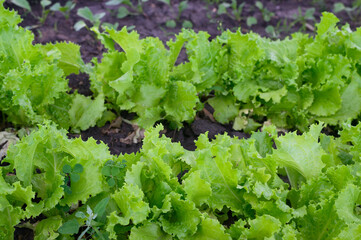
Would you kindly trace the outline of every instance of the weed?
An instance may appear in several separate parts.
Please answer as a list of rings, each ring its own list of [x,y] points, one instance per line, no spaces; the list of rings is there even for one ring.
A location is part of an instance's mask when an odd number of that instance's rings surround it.
[[[361,11],[361,0],[357,0],[352,3],[352,7],[348,7],[346,6],[341,2],[334,3],[333,10],[336,13],[340,12],[345,11],[348,16],[352,21],[356,21],[357,17],[360,15]]]
[[[64,6],[60,6],[62,5],[60,3],[56,3],[50,7],[50,10],[54,12],[58,11],[64,15],[65,19],[69,19],[70,14],[71,10],[73,10],[76,5],[73,1],[67,1]]]
[[[101,24],[101,20],[105,15],[105,13],[104,12],[96,14],[92,14],[94,13],[87,7],[83,7],[85,8],[79,8],[77,12],[77,15],[89,21],[94,27],[99,28]],[[89,29],[86,23],[82,20],[80,20],[74,25],[74,29],[77,31],[85,27],[85,28]]]
[[[226,2],[220,4],[217,13],[218,15],[225,14],[226,14],[231,18],[239,22],[242,20],[242,14],[245,3],[245,2],[240,3],[242,4],[238,4],[236,0],[232,0],[232,2],[231,4]],[[231,9],[232,14],[229,14],[228,9]]]
[[[269,22],[274,15],[274,13],[270,11],[265,7],[264,6],[261,1],[256,1],[255,6],[261,11],[263,19],[265,22]]]
[[[305,14],[302,13],[302,10],[299,6],[298,10],[298,14],[294,14],[294,16],[293,16],[295,20],[291,23],[291,26],[293,26],[297,24],[300,24],[301,26],[299,30],[300,31],[305,31],[309,24],[308,25],[308,21],[310,21],[314,22],[315,20],[314,16],[315,10],[315,8],[308,8],[305,12]],[[312,30],[314,29],[309,29]]]

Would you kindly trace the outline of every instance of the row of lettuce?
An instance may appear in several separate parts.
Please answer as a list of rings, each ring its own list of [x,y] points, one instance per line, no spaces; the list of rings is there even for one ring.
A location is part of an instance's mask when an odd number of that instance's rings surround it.
[[[335,126],[349,119],[357,119],[361,109],[361,29],[352,32],[347,24],[340,29],[337,26],[338,19],[332,13],[324,13],[321,21],[317,26],[316,36],[312,37],[299,33],[294,34],[291,39],[272,41],[253,33],[243,34],[239,31],[234,33],[227,31],[210,41],[207,33],[184,30],[165,45],[157,38],[151,37],[140,39],[136,32],[128,32],[125,27],[120,31],[110,30],[100,33],[96,28],[92,29],[107,49],[99,62],[96,58],[90,64],[84,64],[77,45],[70,43],[33,44],[34,37],[32,33],[18,26],[21,19],[16,13],[4,9],[1,3],[0,13],[0,110],[7,115],[9,122],[20,125],[34,125],[50,119],[64,129],[84,130],[96,124],[101,125],[119,115],[122,109],[137,114],[135,122],[142,127],[146,128],[154,125],[157,121],[165,119],[174,127],[181,127],[184,122],[192,122],[196,113],[208,102],[214,109],[215,119],[221,123],[233,122],[236,130],[253,129],[259,126],[258,122],[269,120],[278,127],[299,129],[305,131],[312,122],[321,121]],[[86,97],[76,93],[69,94],[66,76],[80,71],[89,73],[93,97]],[[183,48],[186,60],[182,63],[178,63]]]
[[[204,32],[196,33],[190,30],[184,30],[164,46],[158,38],[149,37],[141,40],[136,32],[128,33],[124,27],[122,31],[109,30],[104,33],[96,32],[108,51],[103,57],[102,62],[94,61],[94,67],[90,73],[93,92],[97,95],[103,94],[112,105],[113,109],[121,109],[137,113],[139,124],[146,127],[151,126],[160,119],[166,119],[178,126],[184,121],[192,121],[197,110],[204,108],[199,98],[213,96],[206,101],[215,109],[214,116],[221,123],[234,122],[234,129],[243,129],[250,124],[255,126],[254,120],[269,120],[278,127],[295,128],[305,131],[311,123],[317,120],[336,125],[349,118],[356,119],[361,110],[361,79],[360,74],[361,40],[361,30],[351,31],[347,24],[340,29],[337,26],[338,20],[332,13],[324,13],[321,21],[317,26],[317,33],[315,37],[299,33],[294,34],[291,39],[273,41],[253,33],[245,34],[227,31],[213,40],[209,40],[209,35]],[[177,59],[184,46],[186,51],[187,61],[177,65]],[[124,52],[117,51],[113,43],[120,46]]]
[[[107,146],[94,140],[68,139],[64,130],[60,130],[48,123],[11,146],[0,170],[0,239],[14,239],[14,226],[34,229],[36,240],[47,239],[80,239],[84,236],[94,239],[282,239],[353,239],[361,234],[361,217],[360,213],[361,195],[361,140],[361,123],[357,126],[345,125],[337,138],[320,133],[323,125],[313,125],[302,136],[292,132],[278,138],[275,126],[266,127],[263,132],[255,132],[250,139],[239,139],[220,134],[211,142],[205,133],[196,142],[197,150],[187,151],[179,144],[164,136],[160,137],[161,125],[147,131],[141,152],[116,156],[110,154]],[[275,141],[276,149],[271,146]],[[289,179],[289,184],[283,180]]]
[[[105,110],[104,103],[104,99],[97,99],[93,100],[84,96],[77,94],[68,94],[69,90],[67,76],[73,73],[77,73],[84,68],[84,63],[80,54],[80,47],[72,43],[51,43],[44,45],[39,44],[33,45],[34,35],[29,31],[17,26],[21,21],[20,17],[17,13],[6,10],[3,6],[3,1],[0,1],[0,111],[7,116],[8,121],[21,126],[31,126],[37,123],[41,123],[45,120],[51,120],[55,122],[63,128],[68,129],[71,127],[74,129],[87,128],[95,124],[101,113]]]
[[[0,167],[0,239],[14,239],[15,228],[25,227],[34,230],[35,239],[70,239],[87,237],[97,239],[351,239],[361,234],[360,206],[361,202],[361,124],[353,127],[347,119],[356,119],[361,109],[361,82],[359,61],[361,56],[361,31],[352,32],[346,25],[340,30],[336,27],[337,19],[331,14],[324,14],[315,38],[300,34],[281,41],[270,41],[252,33],[246,34],[226,32],[212,41],[205,32],[184,31],[167,43],[167,47],[157,38],[140,39],[136,32],[107,30],[104,34],[92,29],[108,50],[100,62],[93,60],[92,64],[85,65],[80,57],[79,46],[71,43],[33,44],[33,34],[17,26],[21,20],[16,13],[5,10],[0,3],[0,110],[7,115],[9,121],[23,126],[46,122],[10,148]],[[83,130],[112,119],[122,110],[138,113],[137,124],[147,128],[164,118],[178,128],[185,121],[192,121],[197,111],[203,108],[202,96],[211,96],[207,101],[215,110],[215,118],[222,123],[233,121],[238,129],[258,125],[248,117],[261,120],[266,117],[279,127],[295,127],[306,131],[302,136],[292,132],[279,137],[273,125],[253,133],[250,139],[239,139],[220,134],[211,142],[205,133],[198,138],[195,151],[189,151],[160,134],[162,126],[147,129],[141,152],[116,156],[110,154],[107,146],[94,140],[68,139],[66,129]],[[92,98],[76,94],[68,94],[66,76],[80,71],[87,72],[91,79]],[[337,138],[320,133],[324,125],[308,125],[317,119],[329,124],[341,124],[343,129]],[[184,45],[188,59],[185,63],[177,64],[177,59]],[[119,45],[124,51],[120,52],[115,44]]]

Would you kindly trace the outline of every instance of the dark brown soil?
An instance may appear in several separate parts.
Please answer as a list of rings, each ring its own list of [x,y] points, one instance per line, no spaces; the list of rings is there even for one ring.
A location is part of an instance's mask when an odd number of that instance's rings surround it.
[[[269,25],[278,26],[279,38],[283,38],[299,30],[302,25],[298,23],[289,28],[291,23],[295,21],[294,15],[298,13],[299,9],[304,13],[308,8],[315,7],[315,21],[309,21],[305,31],[312,34],[314,23],[319,21],[322,11],[332,11],[334,2],[342,2],[349,7],[353,1],[347,0],[281,0],[260,0],[266,8],[275,14],[269,23],[264,21],[261,13],[254,5],[254,0],[238,1],[239,3],[245,2],[241,20],[237,21],[232,17],[224,14],[217,16],[218,4],[207,4],[205,0],[190,0],[187,8],[181,15],[175,28],[167,28],[165,23],[169,20],[177,20],[179,0],[171,0],[171,6],[156,0],[150,0],[144,4],[144,14],[131,15],[121,19],[116,18],[114,11],[118,8],[105,5],[107,1],[83,0],[74,0],[76,6],[71,12],[69,19],[65,19],[61,13],[50,13],[44,24],[40,24],[36,16],[41,16],[41,6],[34,1],[33,14],[30,14],[7,1],[4,6],[18,10],[24,19],[21,25],[30,29],[35,33],[35,43],[43,43],[61,41],[69,41],[79,44],[84,61],[89,62],[93,57],[100,58],[105,50],[92,33],[85,28],[77,32],[73,29],[74,24],[81,19],[77,14],[77,9],[87,6],[95,13],[107,12],[106,16],[101,20],[110,23],[119,23],[118,30],[125,26],[134,26],[141,37],[152,36],[157,37],[165,42],[181,30],[182,24],[185,20],[192,21],[194,31],[207,31],[213,39],[224,30],[229,29],[233,31],[239,28],[244,32],[254,31],[264,36],[269,36],[264,29]],[[208,131],[210,139],[218,134],[227,132],[230,136],[236,136],[240,138],[249,137],[249,134],[232,130],[232,125],[222,125],[215,122],[203,112],[199,112],[194,122],[186,125],[179,130],[171,130],[166,127],[164,134],[174,141],[179,141],[187,150],[195,150],[194,142],[200,134]],[[102,128],[94,127],[81,133],[81,137],[85,139],[92,137],[108,144],[111,152],[115,154],[136,152],[141,148],[141,142],[135,143],[131,140],[135,130],[131,125],[123,122],[119,127],[109,123]],[[85,74],[69,76],[69,87],[87,96],[91,96],[89,77]],[[349,15],[344,12],[337,14],[342,23],[349,22],[353,29],[360,25],[360,14]],[[14,239],[24,240],[33,239],[33,232],[24,228],[17,228]],[[257,18],[258,23],[250,28],[246,25],[246,19],[249,15]],[[59,2],[64,6],[65,0],[60,0]],[[72,137],[79,136],[75,134],[68,134]],[[286,20],[283,28],[281,23]]]

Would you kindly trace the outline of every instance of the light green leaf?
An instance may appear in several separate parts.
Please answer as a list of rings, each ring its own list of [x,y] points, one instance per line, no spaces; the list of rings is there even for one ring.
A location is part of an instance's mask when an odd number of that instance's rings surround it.
[[[318,177],[321,173],[323,168],[325,165],[322,161],[322,157],[325,153],[318,141],[318,137],[322,128],[322,125],[313,125],[308,133],[305,133],[301,136],[295,134],[297,133],[292,133],[282,136],[275,140],[277,148],[274,152],[274,157],[280,165],[285,167],[289,170],[292,170],[296,172],[289,172],[288,176],[290,180],[293,187],[297,187],[297,183],[296,179],[298,173],[307,180],[314,177]]]
[[[327,12],[325,12],[322,14],[321,21],[319,24],[316,24],[317,28],[317,34],[320,36],[324,35],[325,33],[334,31],[335,28],[337,23],[339,22],[339,20],[334,14]]]
[[[123,225],[129,224],[130,219],[135,225],[145,220],[149,214],[150,210],[148,203],[143,202],[144,194],[138,186],[126,184],[121,189],[116,191],[111,197],[116,203],[119,208],[121,213],[121,217],[119,217],[119,223]]]
[[[201,221],[201,214],[197,208],[195,207],[194,203],[188,200],[182,200],[181,195],[174,192],[171,192],[164,200],[164,205],[168,203],[171,205],[170,210],[166,213],[161,215],[159,220],[162,225],[163,230],[167,233],[174,235],[180,238],[188,238],[192,236],[197,230],[197,226]]]
[[[128,54],[129,50],[133,48],[134,48],[135,51],[140,52],[142,51],[143,46],[142,41],[139,40],[139,34],[134,31],[130,33],[128,33],[127,28],[123,27],[121,31],[117,31],[113,29],[110,29],[106,31],[108,32],[110,37]]]
[[[194,119],[195,114],[195,110],[197,102],[199,101],[197,95],[196,89],[191,83],[177,81],[170,86],[169,93],[166,100],[164,107],[167,115],[166,118],[177,123],[180,123],[184,121],[190,121]],[[178,102],[182,102],[181,106]]]
[[[358,201],[361,190],[356,186],[352,184],[348,184],[339,194],[339,195],[335,202],[336,211],[340,219],[344,220],[344,221],[348,224],[354,223],[361,224],[361,218],[356,215],[355,212],[355,208]]]
[[[37,240],[46,240],[50,239],[52,240],[56,239],[59,235],[60,234],[55,232],[62,226],[63,219],[59,216],[54,216],[40,221],[36,226],[35,231],[35,235],[34,239]]]
[[[143,226],[138,227],[132,229],[129,238],[131,240],[158,240],[160,239],[165,240],[169,240],[173,239],[171,235],[166,234],[160,227],[157,223],[145,222]]]
[[[63,70],[65,75],[67,76],[73,73],[75,74],[79,74],[79,70],[83,69],[84,63],[81,57],[80,50],[80,46],[73,43],[59,42],[61,43],[57,43],[53,44],[61,53],[61,58],[60,58],[58,66]]]
[[[311,113],[318,116],[328,116],[336,113],[341,107],[341,103],[342,103],[340,94],[337,88],[333,87],[334,88],[330,88],[323,90],[314,92],[314,99],[313,103],[310,107],[309,109],[310,113]]]
[[[262,215],[264,216],[258,216],[254,219],[249,221],[250,228],[245,230],[245,236],[249,239],[260,239],[269,238],[273,236],[273,234],[279,231],[281,227],[281,222],[277,219],[271,216],[267,215]]]
[[[239,110],[239,106],[240,105],[235,102],[235,98],[230,95],[226,96],[219,96],[209,99],[208,102],[214,109],[214,116],[217,121],[223,124],[225,124],[233,120],[238,114]]]
[[[199,207],[204,203],[206,203],[208,199],[211,195],[212,194],[211,185],[200,177],[200,173],[201,172],[197,171],[192,173],[183,181],[184,189],[187,194],[188,199],[192,201],[196,204],[197,207]]]
[[[207,204],[213,209],[218,209],[220,210],[225,206],[229,207],[232,211],[237,212],[241,210],[244,203],[241,191],[238,187],[238,180],[239,172],[232,167],[232,163],[230,162],[231,154],[227,147],[220,144],[214,144],[214,146],[208,142],[207,136],[203,135],[196,141],[197,153],[195,161],[196,165],[192,169],[193,172],[198,170],[202,179],[210,184],[212,192]],[[204,140],[206,146],[213,146],[205,149],[201,149]],[[226,142],[229,137],[227,136],[223,138]]]
[[[361,236],[361,225],[359,224],[352,224],[344,229],[338,236],[339,237],[333,238],[336,240],[347,240],[352,239],[356,236]]]
[[[106,108],[104,106],[104,97],[102,94],[98,95],[93,101],[90,97],[85,97],[85,96],[78,94],[74,97],[72,106],[70,110],[69,109],[69,114],[72,126],[74,129],[78,129],[85,130],[96,125],[96,123],[101,117]]]
[[[229,234],[225,233],[225,229],[223,225],[221,224],[215,219],[210,218],[204,215],[201,223],[196,234],[192,236],[192,239],[203,240],[215,239],[220,240],[230,240],[232,239]]]

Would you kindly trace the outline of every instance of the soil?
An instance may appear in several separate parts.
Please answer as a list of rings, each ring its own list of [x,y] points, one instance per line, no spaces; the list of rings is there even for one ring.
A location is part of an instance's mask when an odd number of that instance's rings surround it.
[[[107,13],[101,21],[114,24],[118,22],[120,30],[123,26],[133,26],[141,37],[154,36],[165,42],[181,30],[182,23],[187,20],[191,22],[195,31],[207,31],[211,38],[215,38],[224,30],[229,29],[234,31],[240,28],[243,33],[252,31],[264,36],[271,37],[265,30],[268,25],[278,26],[278,36],[274,36],[282,39],[297,31],[303,26],[299,23],[292,25],[299,10],[303,12],[312,7],[316,8],[314,21],[307,21],[306,32],[313,34],[314,23],[319,21],[322,11],[331,11],[335,2],[343,2],[345,6],[350,6],[352,1],[346,0],[261,0],[264,6],[275,14],[268,23],[264,21],[261,13],[254,5],[254,0],[238,1],[238,3],[245,2],[242,17],[238,22],[231,14],[217,15],[218,4],[210,4],[205,0],[189,0],[187,9],[182,12],[177,21],[180,0],[171,0],[171,6],[156,0],[150,0],[143,5],[144,14],[134,14],[121,19],[116,18],[117,6],[107,6],[106,1],[84,0],[74,0],[76,7],[72,10],[67,20],[60,12],[50,12],[44,24],[40,24],[37,16],[41,16],[42,9],[38,1],[32,1],[32,14],[31,14],[7,1],[4,6],[18,11],[22,16],[24,20],[21,25],[32,30],[35,35],[35,43],[42,43],[62,41],[70,41],[80,45],[83,59],[87,64],[93,58],[100,58],[105,50],[102,45],[91,32],[84,28],[77,32],[73,27],[75,23],[81,19],[77,14],[78,9],[87,6],[95,13]],[[232,124],[224,125],[215,122],[209,114],[213,110],[207,105],[208,110],[199,112],[194,122],[184,124],[184,127],[178,130],[172,130],[167,127],[167,123],[163,123],[166,127],[164,133],[174,141],[179,141],[187,150],[195,150],[194,142],[200,134],[208,131],[210,139],[218,135],[226,132],[231,136],[236,136],[240,138],[249,137],[246,133],[232,130]],[[141,142],[135,143],[131,139],[136,129],[131,125],[123,122],[119,125],[110,122],[101,128],[93,127],[80,134],[84,140],[90,137],[108,144],[111,153],[116,154],[136,152],[141,148]],[[69,86],[72,90],[88,96],[92,95],[88,74],[69,75]],[[349,15],[344,11],[337,14],[343,24],[349,22],[353,30],[360,25],[361,14]],[[33,232],[25,228],[16,228],[15,239],[24,240],[33,239]],[[259,22],[249,28],[245,22],[248,16],[254,16]],[[168,28],[165,23],[169,20],[177,20],[176,28]],[[67,0],[59,0],[60,5],[64,5]],[[68,137],[75,137],[79,135],[70,133]],[[125,119],[132,115],[125,112]],[[131,11],[135,11],[127,7]]]

